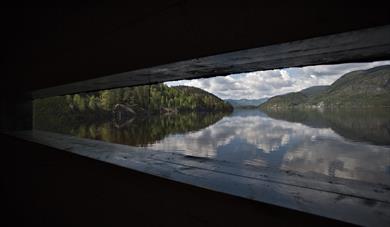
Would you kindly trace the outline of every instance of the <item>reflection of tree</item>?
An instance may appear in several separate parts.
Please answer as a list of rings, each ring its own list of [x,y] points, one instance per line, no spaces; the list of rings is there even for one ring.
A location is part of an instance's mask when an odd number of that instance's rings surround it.
[[[114,121],[99,123],[86,123],[76,122],[72,124],[67,124],[47,125],[51,128],[40,127],[39,129],[69,134],[85,138],[97,139],[110,142],[126,144],[135,146],[151,144],[171,134],[183,133],[191,131],[196,131],[215,123],[224,117],[228,113],[220,112],[208,113],[188,112],[190,113],[165,115],[152,115],[145,117],[137,117],[124,121],[112,120]]]
[[[130,118],[132,119],[128,119],[125,121],[119,121],[115,119],[114,120],[113,125],[114,123],[115,128],[116,128],[120,129],[128,126],[133,123],[133,121],[136,119],[134,118]]]
[[[354,109],[352,110],[337,110],[321,112],[313,110],[291,110],[285,111],[281,110],[275,111],[266,111],[267,115],[275,119],[286,120],[286,121],[302,123],[311,127],[326,128],[330,128],[340,135],[351,140],[358,141],[369,142],[374,144],[385,145],[390,144],[390,109],[366,109],[358,110]]]

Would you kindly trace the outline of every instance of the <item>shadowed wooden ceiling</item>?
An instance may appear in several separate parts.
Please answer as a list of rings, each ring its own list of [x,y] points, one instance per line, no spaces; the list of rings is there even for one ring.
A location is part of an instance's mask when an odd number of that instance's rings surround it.
[[[52,8],[3,8],[1,15],[2,26],[4,77],[9,83],[1,83],[4,90],[16,85],[28,90],[34,90],[108,75],[138,69],[217,54],[320,36],[382,25],[390,24],[390,15],[386,7],[354,7],[339,5],[337,7],[325,6],[307,7],[303,5],[281,5],[277,7],[258,3],[254,5],[230,4],[226,3],[213,5],[192,1],[161,1],[157,4],[146,1],[135,5],[130,1],[124,5],[90,3],[68,8],[62,5]]]

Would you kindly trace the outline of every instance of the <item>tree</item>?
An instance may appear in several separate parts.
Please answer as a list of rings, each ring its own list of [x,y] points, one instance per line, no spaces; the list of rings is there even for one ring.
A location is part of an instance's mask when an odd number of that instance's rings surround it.
[[[88,101],[88,108],[93,111],[95,111],[97,108],[98,107],[97,103],[97,99],[94,95],[90,95],[92,96],[89,96]]]
[[[100,99],[101,107],[103,110],[110,111],[113,104],[112,105],[112,101],[111,92],[108,90],[103,90],[105,91],[101,91],[100,95]]]
[[[76,107],[80,112],[84,112],[86,108],[85,102],[84,98],[80,95],[79,94],[75,94],[73,97],[73,102]]]

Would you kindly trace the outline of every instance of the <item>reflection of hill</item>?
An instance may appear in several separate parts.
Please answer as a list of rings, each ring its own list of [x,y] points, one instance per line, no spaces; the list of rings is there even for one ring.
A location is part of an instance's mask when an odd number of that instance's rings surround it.
[[[286,120],[286,121],[302,123],[311,127],[322,128],[330,128],[340,135],[351,140],[367,142],[380,145],[386,145],[390,144],[390,109],[379,109],[359,110],[347,111],[349,110],[326,111],[322,112],[313,110],[300,110],[296,109],[294,110],[265,111],[267,115],[275,119]]]
[[[356,180],[390,185],[388,172],[390,161],[388,157],[390,153],[390,146],[380,146],[349,141],[339,135],[329,128],[319,128],[309,127],[304,124],[272,119],[265,114],[257,110],[237,110],[211,126],[195,132],[168,136],[156,143],[148,147],[153,150],[179,153],[192,156],[217,160],[227,165],[241,166],[245,168],[267,167],[267,169],[282,170],[302,173],[313,178],[335,180],[334,178],[354,179]],[[314,122],[315,116],[307,115],[312,117],[309,122]]]
[[[162,139],[170,134],[184,133],[186,132],[199,130],[215,123],[224,117],[227,113],[220,112],[212,113],[205,113],[189,112],[191,113],[166,115],[154,115],[142,118],[133,118],[125,122],[110,122],[90,124],[82,124],[78,123],[73,125],[67,124],[53,125],[49,125],[50,128],[45,127],[37,128],[38,129],[69,134],[84,138],[97,139],[115,143],[128,144],[126,145],[140,146],[150,144]]]

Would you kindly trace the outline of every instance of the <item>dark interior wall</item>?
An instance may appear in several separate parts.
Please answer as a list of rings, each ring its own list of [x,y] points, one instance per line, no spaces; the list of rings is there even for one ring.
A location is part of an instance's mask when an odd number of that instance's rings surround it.
[[[312,6],[296,2],[285,3],[274,1],[257,1],[251,4],[223,1],[161,0],[156,3],[148,1],[128,1],[120,6],[113,3],[98,4],[93,2],[70,8],[60,6],[52,8],[23,8],[3,9],[1,14],[2,32],[5,40],[3,53],[7,79],[20,85],[20,81],[24,81],[27,88],[33,90],[147,67],[238,50],[263,46],[381,25],[390,24],[390,15],[388,8],[373,3],[369,6],[361,6],[357,3],[353,4],[322,5]]]

